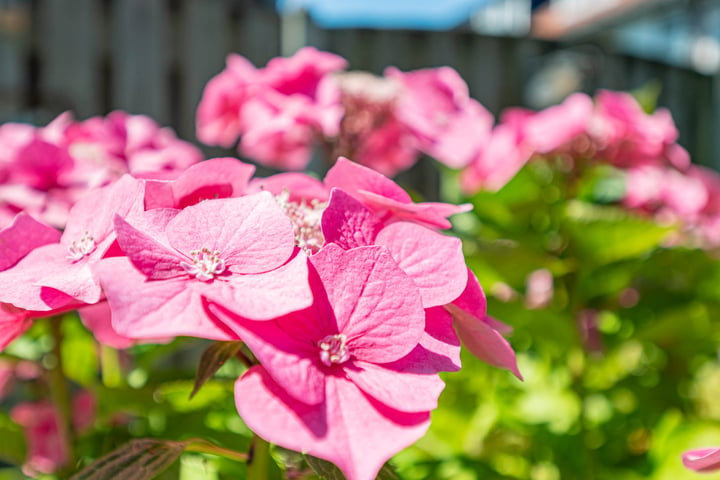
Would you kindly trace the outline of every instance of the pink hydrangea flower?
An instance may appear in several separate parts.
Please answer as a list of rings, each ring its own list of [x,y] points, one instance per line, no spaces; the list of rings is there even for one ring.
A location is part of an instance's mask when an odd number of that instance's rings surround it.
[[[509,124],[498,124],[493,130],[485,146],[466,168],[462,172],[460,178],[461,187],[468,195],[481,189],[493,191],[497,191],[510,181],[531,157],[532,152],[522,141],[521,135],[517,128]]]
[[[23,427],[28,448],[26,461],[23,465],[23,471],[26,475],[35,477],[41,474],[50,474],[62,467],[69,461],[68,454],[68,446],[64,443],[59,429],[57,408],[47,400],[38,402],[28,402],[19,404],[12,409],[10,413],[12,421]],[[73,426],[77,432],[87,429],[94,422],[95,414],[95,399],[89,392],[80,392],[72,400]]]
[[[213,303],[207,305],[211,312],[246,342],[263,366],[253,367],[236,383],[236,403],[239,413],[254,431],[271,442],[330,460],[341,468],[349,480],[371,480],[389,457],[422,436],[428,424],[428,411],[434,408],[443,384],[439,377],[420,360],[426,355],[418,344],[424,330],[424,315],[418,291],[383,247],[360,247],[345,252],[335,245],[329,245],[310,258],[315,274],[310,276],[316,300],[311,308],[267,322],[251,322]]]
[[[108,258],[97,267],[100,279],[113,312],[113,326],[119,334],[132,338],[148,338],[186,335],[218,339],[231,338],[226,330],[207,317],[201,304],[201,297],[208,297],[255,319],[268,319],[308,306],[312,301],[307,281],[307,269],[304,254],[295,251],[292,225],[268,192],[236,198],[207,200],[181,210],[155,209],[127,221],[118,216],[115,222],[119,244],[128,257]]]
[[[404,73],[390,66],[385,72],[386,76],[399,82],[402,87],[397,106],[397,114],[400,120],[412,130],[418,139],[421,149],[441,162],[453,168],[461,168],[469,163],[487,139],[494,120],[491,114],[475,100],[470,98],[467,85],[456,71],[449,67],[425,69]]]
[[[142,210],[143,184],[129,176],[125,176],[113,184],[91,192],[77,202],[71,211],[67,226],[58,243],[49,244],[34,249],[12,268],[0,272],[0,302],[10,303],[25,310],[48,311],[62,307],[72,302],[94,304],[102,298],[102,290],[93,270],[94,265],[102,258],[115,240],[115,234],[112,221],[115,214],[130,216]]]

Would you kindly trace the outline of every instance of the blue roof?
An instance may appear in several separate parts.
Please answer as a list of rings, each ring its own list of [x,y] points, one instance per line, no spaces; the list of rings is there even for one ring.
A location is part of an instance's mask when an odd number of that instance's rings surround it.
[[[277,0],[278,11],[290,11],[302,9],[307,11],[315,23],[324,28],[368,28],[445,30],[454,28],[468,20],[472,13],[495,0]]]

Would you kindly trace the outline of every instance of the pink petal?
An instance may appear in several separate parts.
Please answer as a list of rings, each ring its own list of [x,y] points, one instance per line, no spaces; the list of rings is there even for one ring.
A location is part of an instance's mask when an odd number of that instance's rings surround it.
[[[355,358],[374,363],[384,363],[396,360],[406,355],[416,346],[424,328],[424,313],[419,292],[410,279],[398,266],[384,247],[368,246],[345,251],[332,244],[325,247],[310,259],[321,278],[337,322],[338,331],[347,336],[349,346]]]
[[[313,301],[313,297],[308,281],[308,270],[307,257],[302,252],[298,252],[290,261],[276,269],[260,274],[233,275],[222,277],[222,281],[208,283],[199,285],[203,296],[246,318],[260,321],[273,319],[309,307]]]
[[[15,339],[24,333],[32,324],[30,317],[29,312],[14,307],[10,304],[0,303],[0,352]]]
[[[710,472],[720,469],[720,448],[716,447],[711,448],[707,448],[692,450],[683,453],[682,458],[683,464],[688,468],[700,472]]]
[[[198,203],[202,200],[216,198],[239,197],[244,193],[248,183],[255,170],[254,166],[242,162],[234,158],[215,158],[204,161],[190,167],[177,179],[169,182],[157,181],[150,181],[146,182],[145,205],[146,210],[154,208],[167,207],[180,209]]]
[[[304,201],[317,200],[323,202],[328,200],[329,191],[320,181],[304,173],[286,172],[263,178],[256,178],[251,181],[247,191],[252,192],[268,191],[274,195],[279,195],[284,191],[288,191],[291,201]]]
[[[463,293],[451,302],[457,306],[479,319],[485,319],[487,315],[487,303],[485,294],[475,274],[469,269],[467,269],[467,283]]]
[[[236,382],[235,397],[238,411],[248,426],[266,440],[286,448],[304,452],[333,462],[342,470],[348,480],[373,480],[382,466],[391,456],[410,445],[424,435],[429,425],[429,413],[405,413],[394,410],[367,397],[352,383],[340,377],[327,376],[326,401],[319,405],[304,404],[287,395],[269,376],[262,367],[254,367]]]
[[[269,193],[259,193],[243,197],[205,201],[182,210],[168,225],[167,232],[168,238],[172,246],[187,255],[192,251],[203,248],[219,251],[227,266],[231,271],[239,273],[259,273],[274,269],[286,262],[294,251],[294,235],[291,223]]]
[[[144,186],[142,182],[126,175],[111,185],[92,191],[79,200],[70,211],[67,225],[60,242],[68,246],[72,241],[82,238],[86,233],[90,233],[97,246],[98,253],[102,253],[114,239],[114,226],[113,221],[116,214],[124,218],[143,211]]]
[[[309,339],[314,335],[310,332],[301,332],[297,336],[293,330],[303,327],[305,318],[310,318],[309,329],[314,331],[313,316],[300,312],[290,315],[282,322],[256,322],[250,321],[211,301],[206,304],[207,310],[221,322],[226,325],[245,342],[270,375],[289,395],[306,404],[320,404],[324,399],[325,393],[324,374],[320,369],[319,351],[316,345]],[[319,338],[324,338],[323,334],[315,335]]]
[[[145,233],[131,225],[119,216],[114,219],[119,245],[134,265],[138,269],[149,279],[156,280],[181,277],[185,277],[186,273],[180,263],[188,259],[164,244],[166,240],[163,233],[155,231]],[[158,226],[166,225],[177,213],[177,211],[168,209],[161,209],[147,212],[136,219],[139,223]],[[149,220],[156,220],[152,224]]]
[[[63,307],[75,302],[72,297],[53,288],[44,287],[37,282],[47,273],[47,266],[60,262],[66,263],[65,257],[67,253],[66,248],[58,244],[50,244],[39,247],[32,251],[13,267],[0,272],[0,303],[10,303],[20,308],[36,311],[47,311]]]
[[[333,188],[328,205],[322,216],[322,231],[327,243],[334,243],[346,250],[357,247],[375,244],[375,239],[383,223],[368,209],[357,200],[338,188]]]
[[[379,365],[361,361],[355,361],[352,366],[344,369],[346,377],[365,393],[386,406],[404,412],[425,412],[437,408],[437,400],[444,387],[444,383],[433,369],[424,363],[426,359],[426,351],[419,346],[401,359],[391,363]]]
[[[434,372],[447,371],[457,371],[461,368],[460,349],[460,341],[453,326],[453,317],[442,307],[433,307],[425,310],[426,314],[426,330],[420,340],[420,345],[425,351],[425,357],[423,361],[427,368],[432,368]]]
[[[457,238],[444,235],[423,226],[407,222],[397,222],[387,226],[378,233],[374,244],[386,246],[402,270],[409,275],[420,291],[425,308],[447,304],[457,298],[463,291],[467,282],[467,270],[462,250],[462,242]]]
[[[133,267],[128,258],[118,257],[102,260],[95,268],[112,311],[112,327],[120,335],[134,339],[150,339],[177,336],[190,336],[220,340],[233,340],[237,337],[230,333],[226,327],[217,324],[207,316],[203,307],[200,294],[188,285],[195,283],[194,279],[183,278],[163,280],[147,280],[145,275]]]
[[[9,268],[35,248],[44,245],[58,242],[61,234],[57,229],[47,226],[25,213],[21,212],[14,217],[11,224],[0,230],[0,271]]]
[[[459,336],[466,348],[478,358],[493,366],[509,370],[522,380],[522,376],[518,369],[516,356],[510,344],[504,339],[500,333],[481,320],[477,318],[453,304],[445,305],[455,320],[455,326]]]
[[[92,259],[86,258],[71,264],[64,256],[67,251],[65,247],[60,245],[54,245],[56,253],[53,259],[45,264],[45,272],[40,278],[36,280],[36,284],[60,291],[81,302],[91,304],[97,303],[102,298],[102,290],[92,271]]]
[[[100,303],[79,309],[78,313],[83,324],[90,330],[97,341],[102,344],[118,349],[123,349],[128,348],[136,343],[135,340],[119,335],[113,328],[111,322],[111,311],[108,302],[100,302]]]
[[[353,196],[360,191],[370,192],[400,203],[409,203],[412,201],[408,193],[393,181],[383,175],[349,160],[341,156],[335,164],[327,173],[324,180],[325,185],[329,188],[336,187],[341,189]]]

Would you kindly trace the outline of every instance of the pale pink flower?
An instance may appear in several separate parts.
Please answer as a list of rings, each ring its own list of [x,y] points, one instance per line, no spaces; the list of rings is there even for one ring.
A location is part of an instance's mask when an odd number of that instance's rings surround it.
[[[113,328],[121,335],[133,338],[149,338],[185,335],[219,339],[229,339],[228,332],[208,318],[201,304],[201,297],[206,296],[253,319],[268,319],[308,306],[312,300],[307,281],[307,268],[305,255],[295,251],[292,226],[268,192],[236,198],[207,200],[181,210],[155,209],[127,221],[118,216],[115,221],[119,244],[128,258],[109,258],[100,263],[97,269],[106,295],[113,312]]]
[[[397,115],[401,122],[413,131],[418,139],[421,150],[454,169],[466,166],[475,156],[487,139],[494,121],[492,115],[474,99],[470,98],[467,85],[456,71],[449,67],[443,67],[417,70],[404,73],[390,66],[385,72],[386,76],[399,82],[402,86],[397,105]]]
[[[523,141],[522,135],[517,126],[509,124],[499,124],[493,130],[484,147],[466,168],[462,172],[460,178],[460,184],[463,191],[468,194],[481,190],[497,191],[507,184],[527,162],[532,155],[532,151]]]
[[[530,273],[526,279],[526,285],[525,304],[528,309],[538,309],[547,307],[550,303],[553,297],[554,292],[553,277],[552,273],[546,269],[537,269]]]
[[[595,111],[590,127],[590,133],[599,146],[599,155],[614,165],[624,168],[646,164],[663,164],[673,160],[675,168],[686,169],[689,165],[689,158],[678,154],[674,151],[678,134],[670,114],[666,109],[659,108],[652,114],[645,113],[635,99],[629,93],[600,90],[595,97]]]
[[[344,112],[337,137],[334,142],[334,155],[348,157],[385,175],[392,176],[412,166],[419,158],[418,139],[409,127],[397,115],[397,104],[401,90],[400,82],[395,79],[378,77],[365,72],[350,72],[335,75],[340,91],[340,99]]]
[[[273,443],[330,460],[341,468],[349,480],[371,480],[387,459],[422,436],[428,426],[429,410],[434,408],[444,384],[424,360],[428,353],[418,344],[424,332],[424,315],[419,293],[408,277],[398,267],[383,247],[360,247],[346,252],[333,245],[329,245],[310,258],[313,268],[310,278],[316,300],[310,308],[267,322],[251,322],[211,302],[207,307],[226,325],[245,341],[263,366],[253,368],[236,383],[236,404],[240,414],[252,430]]]
[[[234,145],[246,127],[246,122],[242,111],[245,104],[253,95],[258,75],[256,68],[246,59],[238,55],[230,54],[227,59],[227,68],[208,82],[204,89],[202,97],[198,107],[196,120],[197,128],[196,134],[200,141],[208,145],[218,145],[229,149]]]

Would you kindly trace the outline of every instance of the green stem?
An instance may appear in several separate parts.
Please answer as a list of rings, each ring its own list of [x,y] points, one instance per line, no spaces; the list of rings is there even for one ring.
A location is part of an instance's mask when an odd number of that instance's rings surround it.
[[[248,460],[248,456],[247,454],[227,449],[214,445],[207,441],[200,439],[193,439],[184,450],[190,452],[207,453],[238,461],[244,462]]]
[[[269,464],[270,460],[269,447],[269,443],[255,434],[251,443],[249,453],[247,459],[247,480],[267,480],[269,477]]]
[[[72,407],[70,393],[68,387],[68,382],[64,372],[62,356],[62,343],[63,339],[62,328],[62,317],[51,317],[49,321],[51,332],[53,339],[53,346],[51,354],[54,358],[54,364],[48,372],[49,376],[50,394],[58,414],[58,430],[62,443],[66,446],[68,458],[66,465],[70,466],[75,464],[74,443],[74,433],[72,423]]]
[[[100,347],[102,375],[102,380],[105,387],[112,388],[121,387],[123,384],[123,379],[122,368],[120,364],[119,352],[115,349],[102,344]]]

